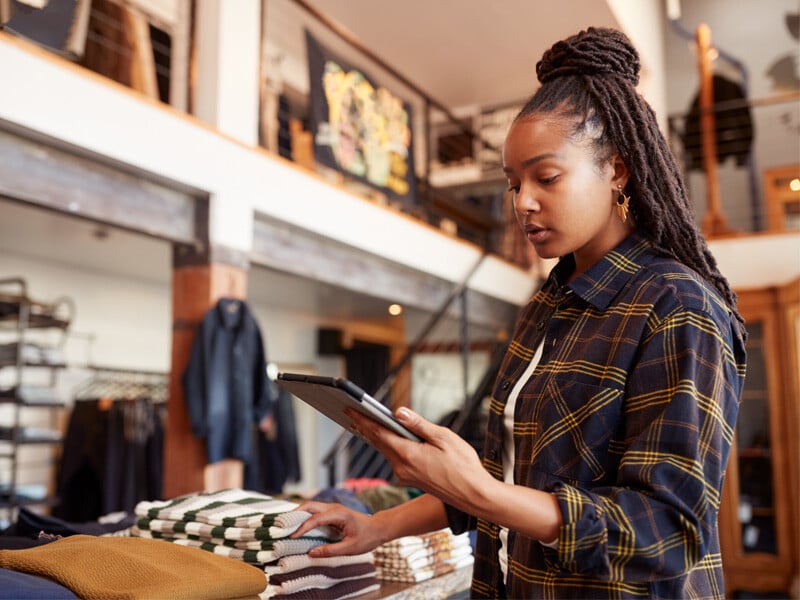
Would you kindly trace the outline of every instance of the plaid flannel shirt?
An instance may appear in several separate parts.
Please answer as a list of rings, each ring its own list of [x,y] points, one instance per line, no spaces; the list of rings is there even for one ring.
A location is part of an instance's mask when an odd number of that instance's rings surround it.
[[[505,587],[498,563],[498,526],[447,507],[451,527],[457,532],[476,526],[478,533],[472,591],[475,597],[547,598],[724,598],[717,520],[723,482],[745,373],[744,333],[716,291],[693,271],[656,251],[650,242],[634,234],[585,272],[566,284],[575,264],[571,257],[562,259],[522,313],[495,384],[490,407],[483,463],[490,474],[502,480],[503,413],[509,393],[541,342],[545,345],[540,363],[518,396],[514,418],[515,483],[555,493],[564,519],[555,550],[536,541],[510,530],[508,539],[509,571]]]

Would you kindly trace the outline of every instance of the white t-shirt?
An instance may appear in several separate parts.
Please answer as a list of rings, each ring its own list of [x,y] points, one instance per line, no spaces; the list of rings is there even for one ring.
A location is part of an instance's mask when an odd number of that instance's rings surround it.
[[[513,434],[515,408],[519,393],[524,385],[530,378],[542,355],[544,344],[540,344],[522,376],[516,382],[508,398],[503,417],[504,425],[502,460],[503,467],[504,483],[514,484],[514,476],[513,472],[515,457]],[[499,534],[501,544],[498,554],[499,563],[503,574],[503,581],[507,581],[508,561],[508,550],[507,546],[508,534],[508,529],[501,527]]]

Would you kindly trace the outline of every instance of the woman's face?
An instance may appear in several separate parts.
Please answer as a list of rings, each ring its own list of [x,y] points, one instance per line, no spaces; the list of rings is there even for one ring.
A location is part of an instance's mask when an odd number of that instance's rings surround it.
[[[512,192],[516,218],[541,258],[557,258],[573,253],[576,261],[576,275],[591,266],[635,229],[631,217],[624,225],[614,208],[619,192],[618,185],[624,187],[628,179],[628,170],[617,154],[600,165],[593,153],[590,139],[577,141],[569,137],[568,132],[572,124],[557,120],[549,115],[535,114],[515,121],[508,133],[503,150],[504,170]]]

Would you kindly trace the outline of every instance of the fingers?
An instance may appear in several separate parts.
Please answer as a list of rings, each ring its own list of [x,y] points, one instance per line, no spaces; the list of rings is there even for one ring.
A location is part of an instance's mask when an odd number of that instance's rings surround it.
[[[425,440],[427,440],[435,436],[436,431],[439,427],[421,417],[419,414],[405,407],[402,407],[397,410],[395,415],[398,421],[411,431]]]
[[[298,506],[295,510],[308,512],[314,514],[318,513],[323,512],[331,508],[331,503],[319,502],[320,501],[307,500]]]
[[[400,437],[390,430],[376,421],[348,408],[345,412],[351,420],[352,424],[351,430],[353,434],[375,445],[388,444],[393,446]],[[429,437],[435,434],[439,427],[421,417],[421,416],[408,408],[402,407],[394,414],[398,421],[427,441]],[[379,446],[379,451],[384,449]]]
[[[346,539],[339,542],[325,544],[312,548],[308,553],[310,557],[319,558],[357,554],[363,553],[360,548],[356,548],[353,541],[349,539]]]
[[[344,508],[334,504],[310,501],[306,501],[299,506],[294,510],[310,512],[312,516],[307,519],[290,537],[295,538],[299,537],[311,530],[322,525],[329,525],[340,529],[343,522],[343,517],[338,509]]]
[[[296,538],[317,527],[328,525],[339,531],[340,539],[314,548],[308,553],[312,556],[319,557],[359,554],[372,549],[378,544],[371,523],[372,517],[338,504],[308,501],[301,504],[296,510],[304,510],[313,514],[290,536]]]

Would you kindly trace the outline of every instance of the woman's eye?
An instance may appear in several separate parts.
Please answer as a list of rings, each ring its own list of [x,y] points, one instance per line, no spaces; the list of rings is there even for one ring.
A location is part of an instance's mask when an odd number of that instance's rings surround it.
[[[539,179],[539,182],[544,185],[548,185],[554,183],[558,178],[557,174],[551,177],[543,177]]]
[[[509,185],[508,191],[515,193],[519,193],[520,190],[520,186],[518,185]]]

